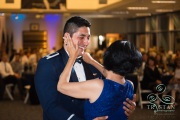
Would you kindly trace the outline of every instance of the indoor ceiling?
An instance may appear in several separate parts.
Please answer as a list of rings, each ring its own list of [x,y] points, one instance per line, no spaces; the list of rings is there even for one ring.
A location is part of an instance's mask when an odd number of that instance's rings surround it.
[[[22,0],[20,9],[6,8],[7,7],[3,8],[1,6],[5,6],[1,2],[0,8],[0,12],[21,13],[63,13],[71,15],[82,15],[87,17],[100,18],[110,18],[114,17],[121,18],[132,18],[146,16],[150,16],[163,13],[170,12],[180,11],[180,0]],[[12,0],[3,0],[6,1],[14,1]],[[161,2],[168,2],[166,3],[159,3]],[[11,4],[9,3],[3,3],[5,4]],[[18,0],[13,0],[16,1]]]

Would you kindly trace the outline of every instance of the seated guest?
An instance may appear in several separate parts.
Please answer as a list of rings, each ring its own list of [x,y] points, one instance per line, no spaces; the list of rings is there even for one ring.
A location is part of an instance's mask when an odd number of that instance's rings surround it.
[[[147,62],[148,58],[148,54],[146,52],[142,52],[142,64],[140,68],[138,69],[137,70],[139,77],[140,75],[140,80],[142,80],[144,72],[145,66]]]
[[[176,92],[179,92],[180,94],[180,57],[179,57],[175,59],[175,67],[174,76],[170,81],[168,85],[165,93],[163,94],[166,94],[171,91],[172,98],[173,97],[176,101],[175,97],[176,99]]]
[[[156,92],[156,89],[155,89],[158,84],[161,84],[161,76],[159,71],[157,67],[156,68],[155,58],[153,57],[149,57],[145,68],[144,71],[144,73],[142,83],[141,85],[142,89],[149,89],[153,91],[154,92]]]
[[[174,61],[174,53],[170,50],[167,55],[167,71],[174,71],[175,66]]]
[[[17,76],[17,79],[19,91],[22,98],[23,98],[24,94],[24,90],[23,83],[24,80],[22,78],[22,73],[24,69],[23,64],[21,62],[20,58],[20,54],[18,53],[17,52],[14,56],[14,61],[11,62],[11,65],[14,72]]]
[[[19,52],[22,65],[24,66],[26,66],[24,65],[29,63],[29,58],[27,54],[27,52],[25,52],[25,51],[21,49]]]
[[[156,60],[156,65],[158,68],[161,74],[162,73],[166,70],[166,63],[164,62],[161,54],[157,54],[155,58]]]
[[[10,84],[10,83],[14,84],[14,85],[11,90],[12,96],[14,93],[14,89],[17,82],[17,80],[18,74],[14,73],[14,72],[11,65],[8,61],[8,56],[7,55],[3,55],[2,57],[2,61],[0,63],[0,73],[2,76],[2,82],[3,86],[2,84],[3,88],[2,91],[4,94],[4,89],[6,84]]]

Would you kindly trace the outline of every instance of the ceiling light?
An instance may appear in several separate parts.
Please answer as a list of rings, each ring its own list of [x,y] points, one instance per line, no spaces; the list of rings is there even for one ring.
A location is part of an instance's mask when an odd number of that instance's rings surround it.
[[[150,2],[155,3],[175,3],[177,2],[172,0],[168,1],[154,1],[154,0]]]
[[[89,18],[113,18],[115,16],[113,15],[81,15],[82,17]]]
[[[156,12],[173,12],[173,10],[171,9],[156,9]]]
[[[15,18],[17,21],[18,17],[19,19],[18,14],[16,14]]]
[[[148,10],[148,7],[127,7],[128,10]]]
[[[112,14],[129,14],[129,12],[127,11],[116,11],[112,12]]]
[[[151,13],[136,13],[136,16],[151,16]]]
[[[35,15],[36,19],[39,19],[44,18],[44,15],[42,14],[37,14]]]

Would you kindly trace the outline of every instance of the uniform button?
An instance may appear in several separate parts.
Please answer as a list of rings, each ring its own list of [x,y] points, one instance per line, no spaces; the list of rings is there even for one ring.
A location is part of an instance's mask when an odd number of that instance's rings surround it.
[[[71,101],[74,102],[74,100]]]

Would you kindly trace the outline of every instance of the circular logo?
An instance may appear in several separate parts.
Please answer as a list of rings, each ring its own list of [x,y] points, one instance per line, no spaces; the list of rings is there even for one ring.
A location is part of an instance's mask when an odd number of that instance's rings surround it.
[[[166,90],[166,86],[163,84],[159,84],[156,88],[156,89],[158,93],[162,93]]]
[[[157,99],[157,96],[154,94],[152,93],[147,96],[147,100],[152,103],[153,101],[154,103]]]

